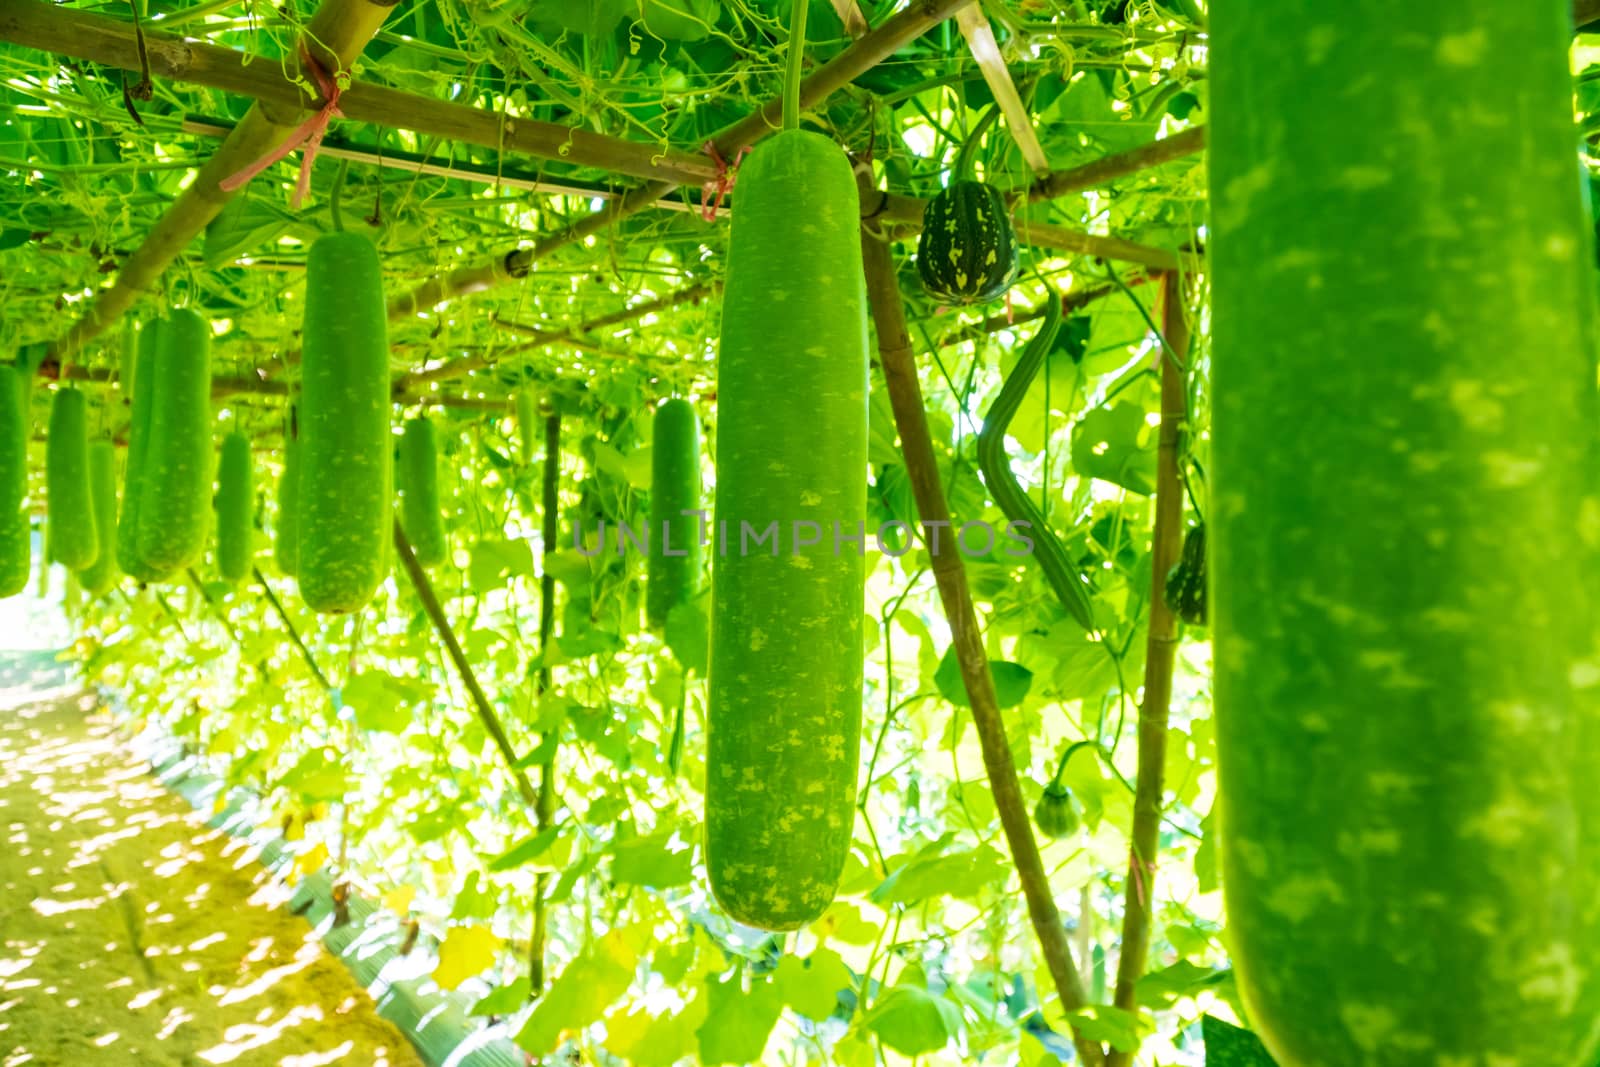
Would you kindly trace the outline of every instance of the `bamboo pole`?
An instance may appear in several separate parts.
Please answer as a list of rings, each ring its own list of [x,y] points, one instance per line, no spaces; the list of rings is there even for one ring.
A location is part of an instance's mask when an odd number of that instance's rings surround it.
[[[258,567],[252,566],[252,574],[276,614],[284,625],[292,641],[298,650],[305,664],[325,692],[331,692],[332,687],[328,679],[321,669],[266,578]]]
[[[1064,1012],[1076,1012],[1089,1004],[1032,831],[999,707],[962,557],[946,540],[942,551],[930,551],[937,588],[951,632],[993,796],[1018,874],[1032,924]],[[917,510],[925,526],[949,526],[950,518],[918,380],[897,277],[888,244],[863,228],[862,241],[869,302],[876,326],[879,354]],[[1104,1054],[1098,1043],[1073,1030],[1073,1042],[1083,1064],[1100,1067]],[[861,174],[864,196],[871,193],[870,175]]]
[[[405,383],[403,379],[397,379],[393,394],[394,403],[405,405],[426,401],[429,405],[470,410],[505,411],[506,398],[439,395],[431,392],[423,392]],[[287,396],[291,390],[288,382],[255,377],[213,378],[210,389],[213,400],[239,394],[274,396]],[[47,364],[40,369],[41,376],[50,380],[67,380],[96,383],[110,383],[118,376],[114,369],[89,367],[79,364],[71,364],[63,368],[55,364]]]
[[[545,456],[542,477],[542,549],[547,555],[554,551],[558,534],[561,421],[559,410],[545,417]],[[529,952],[530,996],[537,999],[544,992],[548,907],[545,897],[548,885],[548,874],[537,874],[534,918]],[[554,635],[555,579],[548,567],[541,563],[539,647],[541,658],[549,651]],[[548,761],[541,765],[536,815],[538,828],[542,831],[547,828],[554,814],[556,760],[553,752]],[[552,671],[541,661],[536,690],[541,697],[551,688]]]
[[[397,388],[412,389],[453,379],[493,365],[505,356],[528,349],[565,344],[577,349],[614,358],[644,362],[643,357],[627,351],[608,348],[584,336],[591,331],[634,320],[695,301],[720,290],[720,282],[694,284],[666,296],[599,317],[564,331],[553,331],[496,317],[493,323],[512,332],[533,336],[535,340],[528,344],[501,350],[497,353],[488,349],[432,368],[410,373],[397,380]]]
[[[393,538],[398,560],[409,579],[471,698],[475,712],[501,755],[524,801],[531,807],[537,807],[538,797],[524,771],[517,766],[518,760],[502,722],[484,692],[450,625],[431,583],[416,556],[397,519],[393,527]]]
[[[716,165],[704,154],[633,143],[582,129],[445,101],[356,80],[341,93],[339,108],[345,118],[495,149],[646,178],[696,184],[715,177]],[[292,111],[304,106],[303,96],[293,82],[284,78],[277,61],[161,32],[159,27],[143,31],[152,74],[249,97],[265,105]],[[131,71],[141,69],[133,22],[33,0],[8,0],[0,16],[0,40]]]
[[[433,162],[426,155],[389,148],[380,151],[351,144],[341,139],[328,138],[320,146],[319,156],[410,173],[471,182],[476,184],[546,194],[612,200],[619,192],[613,185],[574,179],[557,180],[526,170],[478,165],[457,161]],[[180,127],[185,132],[220,138],[225,137],[236,125],[224,120],[192,115],[185,118]],[[658,202],[656,208],[684,212],[700,212],[701,206],[668,197]],[[717,209],[719,215],[728,213],[726,207]]]
[[[1138,761],[1129,865],[1113,1005],[1129,1013],[1137,1009],[1136,983],[1143,976],[1149,952],[1163,802],[1168,723],[1176,651],[1179,639],[1177,620],[1165,602],[1166,574],[1179,558],[1182,536],[1183,489],[1180,479],[1179,441],[1187,416],[1185,377],[1189,340],[1180,275],[1169,272],[1163,283],[1162,340],[1155,353],[1160,375],[1161,412],[1159,429],[1150,608],[1143,694],[1138,727]],[[1133,1054],[1114,1050],[1107,1056],[1106,1067],[1129,1067]]]
[[[296,95],[255,103],[127,260],[111,286],[98,292],[85,312],[52,347],[52,360],[65,359],[116,321],[145,292],[153,288],[167,268],[235,194],[220,189],[221,181],[250,165],[284,142],[306,115],[306,103],[292,84],[284,82]],[[107,37],[107,28],[133,38],[125,24],[35,0],[10,0],[0,11],[0,39],[74,55]],[[347,70],[391,11],[395,0],[324,0],[300,37],[311,57],[331,72]],[[205,46],[153,34],[144,34],[152,71],[179,64]],[[270,68],[281,81],[278,63],[263,61],[256,68]],[[287,64],[298,74],[302,68],[298,56],[290,56]],[[237,65],[237,54],[228,53]]]
[[[1178,253],[1114,237],[1096,235],[1080,230],[1034,221],[1022,211],[1012,217],[1018,239],[1037,247],[1136,264],[1154,270],[1167,271],[1179,269],[1181,259]],[[904,237],[920,232],[927,199],[873,190],[863,197],[864,218],[882,226],[891,237]],[[1183,256],[1193,268],[1199,263],[1195,256]]]
[[[1173,135],[1126,151],[1106,156],[1081,166],[1040,176],[1027,190],[1028,201],[1035,202],[1056,199],[1071,193],[1102,186],[1114,180],[1201,152],[1206,144],[1206,129],[1202,126],[1195,126]]]

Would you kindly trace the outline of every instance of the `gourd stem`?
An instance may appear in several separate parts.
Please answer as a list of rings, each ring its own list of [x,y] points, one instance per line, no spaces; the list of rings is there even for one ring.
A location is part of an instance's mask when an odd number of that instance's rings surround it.
[[[1059,761],[1050,785],[1058,784],[1068,765],[1073,755],[1079,750],[1086,747],[1095,748],[1103,755],[1103,749],[1098,742],[1086,740],[1074,743],[1068,747]]]
[[[982,139],[994,123],[999,114],[998,104],[994,104],[987,109],[968,133],[957,155],[950,173],[950,184],[963,180],[973,179],[973,161],[976,155],[976,151]]]
[[[798,130],[800,121],[800,87],[802,76],[806,23],[809,0],[795,0],[788,45],[789,51],[783,99],[783,130]]]
[[[346,158],[341,163],[332,191],[330,199],[330,207],[333,229],[337,232],[343,232],[344,228],[341,207],[342,194],[350,163]]]

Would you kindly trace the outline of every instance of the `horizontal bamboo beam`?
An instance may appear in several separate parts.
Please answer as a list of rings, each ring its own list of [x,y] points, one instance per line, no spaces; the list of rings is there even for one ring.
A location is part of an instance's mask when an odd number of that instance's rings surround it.
[[[1154,270],[1177,270],[1180,258],[1177,253],[1118,238],[1091,234],[1080,230],[1033,221],[1023,212],[1012,217],[1018,239],[1036,247],[1136,264]],[[890,237],[906,237],[920,232],[927,201],[921,198],[881,192],[877,205],[863,204],[864,220],[878,223]]]
[[[899,49],[974,0],[914,0],[911,4],[862,36],[834,58],[801,81],[800,107],[809,109],[895,53]],[[601,233],[618,221],[644,209],[671,193],[678,181],[652,180],[567,228],[543,238],[529,249],[521,249],[499,258],[525,254],[530,264],[565,246]],[[740,151],[781,127],[782,99],[777,97],[768,100],[762,107],[720,131],[711,140],[724,160],[734,160]],[[434,293],[420,289],[390,303],[390,316],[399,317],[437,302],[425,299]],[[476,280],[506,281],[515,275],[496,271],[493,262],[466,269]]]
[[[394,403],[402,405],[422,404],[471,410],[505,411],[508,403],[505,398],[439,395],[431,392],[423,392],[404,382],[404,378],[396,380],[393,396]],[[213,378],[210,389],[213,400],[239,394],[274,396],[288,396],[291,388],[287,382],[256,377],[236,377],[232,378]],[[109,383],[116,379],[117,371],[107,368],[93,368],[74,363],[62,368],[54,364],[47,364],[40,367],[40,376],[48,380],[66,380],[93,383]]]
[[[1106,156],[1078,167],[1043,175],[1028,187],[1027,196],[1030,203],[1056,199],[1071,193],[1104,186],[1112,181],[1203,151],[1206,141],[1206,127],[1195,126],[1168,137],[1153,141],[1129,150]]]
[[[155,286],[167,268],[235,194],[220,189],[220,181],[252,164],[285,141],[306,115],[306,101],[282,73],[282,64],[264,60],[248,70],[254,75],[267,71],[288,90],[271,100],[258,100],[123,265],[114,283],[96,294],[85,312],[52,347],[52,359],[67,357],[114,323],[142,294]],[[140,69],[139,47],[131,24],[36,0],[8,0],[0,9],[0,40],[86,59],[108,52],[121,53],[124,62],[100,61],[132,70]],[[394,0],[324,0],[300,37],[313,57],[328,71],[347,71],[392,9]],[[193,64],[193,57],[211,47],[162,34],[145,33],[143,46],[153,73]],[[300,75],[299,56],[290,56],[287,66]],[[220,50],[239,68],[239,54]]]
[[[379,151],[349,144],[341,139],[324,139],[318,155],[380,168],[543,194],[573,196],[606,200],[615,198],[620,192],[613,186],[573,179],[555,180],[517,168],[498,168],[453,161],[438,163],[421,154],[391,149]],[[225,137],[235,124],[208,117],[190,115],[180,125],[184,132],[211,137]],[[686,212],[700,212],[699,205],[668,197],[657,203],[656,208]],[[727,207],[716,208],[718,215],[727,215]]]
[[[354,81],[340,94],[339,109],[345,118],[521,154],[646,178],[667,178],[679,183],[699,184],[716,176],[716,164],[703,154],[633,143],[585,130],[435,99],[362,81]],[[153,75],[250,97],[262,103],[297,109],[306,104],[299,88],[283,76],[279,62],[163,32],[152,27],[143,33]],[[140,70],[138,46],[133,22],[34,0],[8,0],[0,16],[0,39],[126,70]]]

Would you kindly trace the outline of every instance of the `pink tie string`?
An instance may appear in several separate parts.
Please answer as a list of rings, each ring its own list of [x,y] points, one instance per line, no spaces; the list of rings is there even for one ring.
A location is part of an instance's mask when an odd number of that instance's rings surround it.
[[[305,65],[309,66],[318,84],[324,103],[318,111],[304,122],[277,148],[255,163],[248,166],[220,182],[221,189],[228,192],[236,191],[273,164],[281,160],[303,145],[304,151],[291,206],[297,210],[309,192],[312,165],[332,117],[343,115],[338,109],[341,90],[338,84],[317,61],[302,48],[301,56]]]
[[[702,148],[717,165],[717,176],[704,184],[702,192],[702,218],[708,222],[714,221],[727,195],[735,186],[738,169],[745,155],[752,151],[749,145],[738,150],[731,166],[723,157],[713,141],[708,140]]]

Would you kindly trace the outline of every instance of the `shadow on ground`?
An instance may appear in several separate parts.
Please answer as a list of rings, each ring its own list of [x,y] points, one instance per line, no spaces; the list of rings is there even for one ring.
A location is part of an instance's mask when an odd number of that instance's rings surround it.
[[[290,890],[274,883],[246,844],[205,825],[200,815],[163,788],[118,740],[113,720],[75,686],[70,670],[50,653],[0,653],[0,1059],[0,1067],[89,1065],[239,1065],[417,1067],[421,1062],[396,1028],[379,1018],[369,997],[340,963],[325,953],[308,925],[281,907]]]

